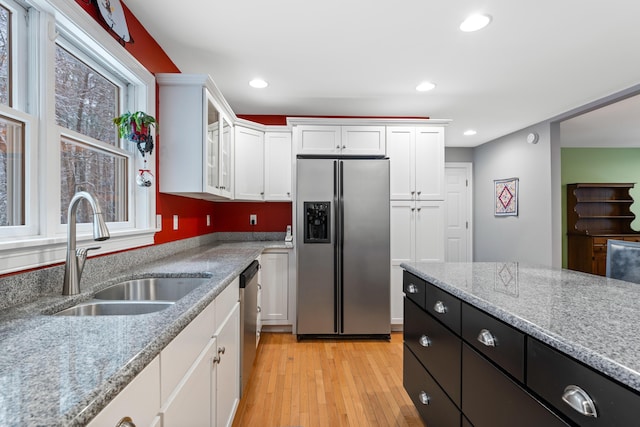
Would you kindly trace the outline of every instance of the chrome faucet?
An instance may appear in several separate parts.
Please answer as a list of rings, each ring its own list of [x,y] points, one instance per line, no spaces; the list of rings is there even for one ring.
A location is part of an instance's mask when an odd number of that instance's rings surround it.
[[[75,194],[72,199],[68,209],[67,232],[67,250],[63,288],[62,295],[74,295],[80,293],[79,283],[87,256],[88,250],[99,249],[99,247],[82,248],[76,249],[76,224],[77,208],[81,199],[86,199],[89,203],[93,212],[93,238],[97,241],[101,241],[109,239],[110,235],[102,214],[101,209],[96,197],[92,193],[81,191]]]

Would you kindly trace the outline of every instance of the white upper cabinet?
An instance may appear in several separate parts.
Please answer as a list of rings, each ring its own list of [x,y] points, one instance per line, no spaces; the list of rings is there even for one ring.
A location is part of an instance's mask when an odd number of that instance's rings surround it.
[[[265,196],[266,200],[277,201],[290,201],[292,188],[292,139],[291,132],[266,132],[264,141],[265,169]]]
[[[233,143],[232,120],[233,113],[209,76],[196,74],[156,74],[159,90],[159,157],[161,173],[159,177],[161,192],[206,199],[232,198],[232,161]]]
[[[297,154],[302,155],[343,155],[352,156],[367,155],[384,156],[386,153],[385,126],[352,126],[346,125],[342,126],[320,125],[301,125],[295,127],[296,144]]]
[[[390,194],[392,200],[444,200],[444,127],[440,126],[408,127],[402,126],[388,126],[387,131],[387,150],[390,161]]]
[[[235,126],[235,199],[242,200],[281,201],[291,201],[291,132],[266,132],[241,126]]]
[[[246,128],[240,126],[236,126],[235,131],[235,186],[235,199],[244,200],[264,200],[264,195],[265,191],[264,186],[264,132]]]

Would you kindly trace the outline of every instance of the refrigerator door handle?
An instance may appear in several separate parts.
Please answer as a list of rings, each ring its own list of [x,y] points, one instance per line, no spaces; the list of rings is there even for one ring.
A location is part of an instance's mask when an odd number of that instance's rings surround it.
[[[338,327],[339,317],[338,308],[340,303],[338,295],[339,295],[339,285],[341,274],[341,265],[340,261],[341,257],[341,248],[338,243],[340,238],[339,223],[339,199],[338,188],[339,184],[338,167],[338,161],[333,161],[333,191],[334,221],[333,227],[334,231],[333,247],[334,251],[334,333],[338,333]]]
[[[336,244],[339,249],[339,279],[338,283],[340,315],[339,319],[340,333],[344,333],[344,288],[343,284],[344,278],[344,273],[343,269],[344,261],[344,181],[343,183],[344,175],[344,162],[339,160],[339,201],[338,206],[339,212],[337,229],[339,234],[339,240],[336,241]]]

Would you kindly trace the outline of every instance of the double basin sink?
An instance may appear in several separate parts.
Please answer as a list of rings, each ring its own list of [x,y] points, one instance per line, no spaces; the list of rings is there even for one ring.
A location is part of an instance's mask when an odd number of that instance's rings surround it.
[[[177,301],[210,279],[202,278],[152,277],[132,280],[118,283],[96,293],[93,300],[78,304],[55,314],[57,315],[70,316],[134,315],[145,314],[161,311],[173,305]]]

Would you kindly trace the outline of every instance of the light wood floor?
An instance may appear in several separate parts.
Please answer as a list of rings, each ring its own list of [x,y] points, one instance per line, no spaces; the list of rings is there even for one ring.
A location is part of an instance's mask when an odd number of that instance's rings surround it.
[[[295,335],[284,333],[263,333],[253,373],[241,400],[232,427],[257,426],[263,427],[364,426],[424,426],[402,385],[402,333],[393,333],[390,341],[362,340],[334,340],[330,339],[297,341]]]

